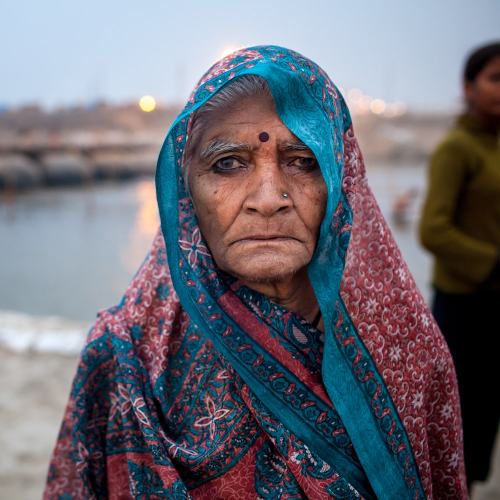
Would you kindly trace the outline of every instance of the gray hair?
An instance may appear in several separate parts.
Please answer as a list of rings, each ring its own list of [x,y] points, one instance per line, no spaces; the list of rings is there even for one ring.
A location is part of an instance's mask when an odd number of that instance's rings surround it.
[[[188,171],[201,136],[201,132],[210,120],[210,115],[217,111],[227,109],[245,98],[261,96],[266,97],[272,100],[272,95],[267,83],[263,77],[256,75],[244,75],[235,79],[224,87],[200,108],[195,112],[191,118],[191,125],[186,147],[184,164],[183,169],[184,183],[189,192],[188,177]]]

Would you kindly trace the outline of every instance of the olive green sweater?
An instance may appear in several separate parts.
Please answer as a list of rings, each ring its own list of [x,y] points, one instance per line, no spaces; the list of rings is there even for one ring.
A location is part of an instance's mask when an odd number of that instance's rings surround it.
[[[487,130],[470,116],[462,116],[432,156],[430,163],[427,195],[424,203],[420,227],[420,238],[422,243],[435,257],[433,284],[439,290],[450,293],[468,293],[477,291],[483,288],[500,289],[500,281],[496,272],[493,280],[490,276],[498,261],[500,250],[500,137],[495,131]]]

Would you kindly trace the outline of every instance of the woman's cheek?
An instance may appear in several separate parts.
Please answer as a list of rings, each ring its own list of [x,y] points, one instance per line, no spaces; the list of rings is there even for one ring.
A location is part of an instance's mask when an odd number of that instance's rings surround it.
[[[308,197],[310,203],[321,210],[322,210],[326,207],[327,195],[326,187],[323,183],[320,185],[317,184],[311,187],[308,191],[307,197]]]
[[[198,219],[202,219],[205,223],[203,224],[207,230],[217,233],[217,237],[221,237],[223,233],[230,223],[235,218],[238,205],[237,201],[238,197],[237,188],[230,186],[227,182],[222,185],[214,186],[208,186],[204,193],[203,202],[197,209],[198,214]]]

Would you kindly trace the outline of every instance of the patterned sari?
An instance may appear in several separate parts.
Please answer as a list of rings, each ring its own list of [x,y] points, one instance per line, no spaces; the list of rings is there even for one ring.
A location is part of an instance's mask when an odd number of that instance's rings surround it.
[[[216,63],[202,78],[186,106],[171,127],[160,154],[156,177],[158,201],[162,226],[147,257],[119,305],[100,313],[84,348],[48,476],[45,499],[146,498],[274,499],[325,498],[407,499],[466,498],[459,409],[455,376],[448,350],[406,266],[368,186],[363,163],[344,100],[327,75],[313,62],[290,50],[272,45],[240,50]],[[317,246],[307,270],[324,318],[324,332],[218,269],[202,237],[182,173],[184,151],[193,113],[230,81],[244,74],[258,74],[267,81],[283,124],[313,151],[320,166],[329,193]]]

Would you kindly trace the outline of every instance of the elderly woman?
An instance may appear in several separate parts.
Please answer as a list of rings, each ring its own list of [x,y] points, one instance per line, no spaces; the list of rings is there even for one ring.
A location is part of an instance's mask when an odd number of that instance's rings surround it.
[[[456,379],[448,350],[415,286],[366,182],[364,167],[344,101],[335,86],[317,65],[297,53],[273,45],[240,50],[215,64],[202,78],[188,103],[170,129],[159,157],[156,182],[162,227],[147,258],[118,306],[100,313],[85,346],[50,469],[44,498],[273,498],[382,498],[387,499],[466,498]]]

